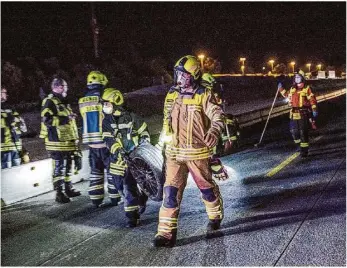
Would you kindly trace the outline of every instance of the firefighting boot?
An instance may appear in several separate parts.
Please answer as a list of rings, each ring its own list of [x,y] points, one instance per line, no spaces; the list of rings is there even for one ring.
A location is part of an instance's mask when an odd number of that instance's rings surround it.
[[[81,195],[80,191],[75,190],[72,185],[70,181],[69,183],[65,183],[65,194],[69,197],[76,197]]]
[[[221,220],[219,219],[212,219],[214,220],[209,220],[209,222],[207,226],[207,232],[212,232],[216,230],[220,229]]]
[[[153,246],[156,247],[168,247],[170,248],[175,246],[176,242],[176,233],[173,233],[171,239],[165,237],[161,235],[156,235],[153,241]]]
[[[128,228],[133,228],[137,227],[140,223],[140,220],[138,219],[128,219],[126,226]]]
[[[132,211],[130,211],[126,212],[127,222],[126,227],[128,228],[132,228],[136,227],[140,224],[140,220],[139,217],[140,219],[139,212],[136,210]]]
[[[55,201],[59,203],[69,203],[70,201],[70,199],[63,193],[61,188],[59,189],[57,189]]]

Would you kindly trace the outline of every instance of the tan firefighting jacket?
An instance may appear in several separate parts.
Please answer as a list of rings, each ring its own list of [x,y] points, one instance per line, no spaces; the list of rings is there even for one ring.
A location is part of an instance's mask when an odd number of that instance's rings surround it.
[[[283,88],[279,88],[281,95],[289,100],[289,106],[293,108],[291,109],[290,113],[290,118],[295,120],[296,119],[301,119],[301,115],[302,109],[307,109],[305,110],[311,109],[312,111],[316,111],[317,109],[317,100],[310,87],[305,85],[302,89],[297,89],[299,88],[291,87],[288,91]]]
[[[208,131],[219,137],[224,127],[224,114],[222,108],[218,105],[211,91],[200,85],[198,88],[188,93],[182,93],[179,89],[172,87],[169,91],[166,97],[164,107],[163,132],[165,136],[169,136],[170,138],[167,144],[166,151],[166,156],[178,160],[195,160],[208,158],[213,155],[213,148],[208,148],[203,140]]]

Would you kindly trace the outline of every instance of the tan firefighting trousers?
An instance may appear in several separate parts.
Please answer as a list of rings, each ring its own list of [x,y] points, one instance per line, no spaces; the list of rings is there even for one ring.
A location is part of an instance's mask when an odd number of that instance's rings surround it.
[[[164,186],[164,193],[162,205],[159,214],[159,221],[157,234],[171,239],[174,235],[176,237],[179,212],[180,205],[185,187],[187,183],[188,174],[190,172],[196,184],[200,190],[202,199],[205,205],[207,214],[209,219],[223,219],[223,202],[217,184],[213,181],[211,172],[209,166],[209,158],[199,160],[183,161],[177,161],[173,159],[167,158],[166,167],[166,180]]]

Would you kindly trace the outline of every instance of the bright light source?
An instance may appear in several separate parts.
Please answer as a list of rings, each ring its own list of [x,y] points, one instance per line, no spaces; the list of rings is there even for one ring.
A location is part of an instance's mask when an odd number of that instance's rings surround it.
[[[205,56],[204,54],[200,54],[199,56],[198,54],[198,58],[201,60],[202,60],[206,57]]]
[[[294,69],[295,63],[293,60],[290,64],[291,64],[293,69],[293,73],[294,73]]]

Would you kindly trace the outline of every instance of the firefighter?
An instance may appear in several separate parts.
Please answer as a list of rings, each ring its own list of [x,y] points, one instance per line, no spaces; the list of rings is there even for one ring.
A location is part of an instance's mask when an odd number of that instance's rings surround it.
[[[317,106],[317,102],[315,96],[312,91],[309,85],[306,85],[304,77],[302,73],[299,72],[294,75],[292,87],[288,90],[284,89],[281,82],[278,83],[278,89],[283,97],[288,98],[290,107],[291,107],[290,114],[290,131],[294,140],[294,142],[300,146],[300,155],[303,157],[307,157],[309,148],[309,138],[308,134],[309,124],[309,120],[311,109],[313,118],[316,119],[318,115]]]
[[[19,115],[15,110],[9,108],[6,102],[8,98],[7,90],[5,87],[1,87],[1,169],[11,168],[13,166],[18,166],[21,164],[22,142],[21,137],[22,133],[27,132],[27,128],[25,123],[23,119]]]
[[[154,247],[170,247],[174,246],[176,242],[178,218],[183,192],[187,182],[188,172],[192,174],[194,180],[201,192],[201,196],[206,209],[209,220],[207,227],[207,232],[219,229],[223,216],[223,203],[219,188],[212,178],[209,159],[213,154],[213,148],[217,143],[224,126],[224,115],[222,109],[217,103],[211,91],[200,85],[201,73],[200,64],[196,57],[189,55],[179,59],[175,65],[174,70],[174,85],[169,91],[165,99],[163,126],[162,134],[167,142],[166,149],[166,178],[163,192],[163,200],[159,214],[159,219],[158,230],[153,241]]]
[[[124,206],[125,214],[128,219],[127,224],[128,229],[138,226],[139,222],[140,214],[144,212],[146,206],[147,196],[139,190],[135,179],[129,170],[126,162],[123,157],[124,153],[128,154],[136,148],[140,144],[145,141],[150,142],[150,136],[147,128],[147,124],[135,114],[126,110],[123,104],[124,101],[122,93],[118,90],[111,88],[107,88],[102,95],[102,99],[104,100],[103,111],[105,115],[102,125],[103,137],[105,142],[111,153],[110,164],[110,174],[113,176],[114,184],[118,186],[118,189],[124,193]]]
[[[79,108],[83,121],[82,140],[84,144],[88,144],[89,148],[89,162],[91,170],[89,190],[88,193],[93,205],[98,208],[104,206],[104,174],[109,168],[109,161],[110,153],[103,139],[102,134],[103,106],[101,97],[108,82],[107,77],[102,73],[98,71],[91,71],[87,77],[87,90],[85,96],[79,99]],[[116,206],[121,201],[121,197],[115,185],[113,184],[111,175],[107,173],[108,191],[111,203],[109,204]]]
[[[40,138],[44,139],[46,149],[52,159],[53,167],[53,186],[56,193],[55,201],[59,203],[66,203],[70,202],[70,197],[75,197],[81,195],[81,193],[73,188],[71,180],[72,166],[72,160],[74,152],[78,149],[78,142],[79,140],[76,122],[76,115],[72,110],[69,104],[67,104],[65,100],[68,90],[68,86],[65,80],[61,78],[54,78],[51,84],[52,92],[42,101],[41,118],[41,127]],[[65,194],[63,191],[63,185],[65,189]]]

